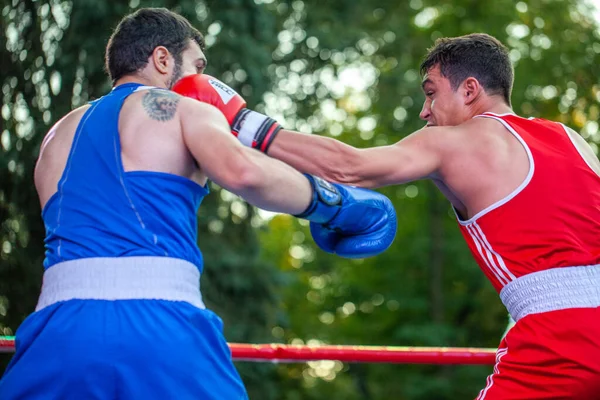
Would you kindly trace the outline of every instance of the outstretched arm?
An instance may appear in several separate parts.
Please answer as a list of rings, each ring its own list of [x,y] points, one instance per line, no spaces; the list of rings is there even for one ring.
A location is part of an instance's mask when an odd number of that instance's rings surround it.
[[[301,171],[317,175],[329,180],[361,187],[372,188],[408,182],[425,178],[433,178],[437,174],[444,151],[441,146],[444,145],[447,128],[429,127],[415,132],[393,145],[361,149],[356,148],[334,139],[321,136],[303,134],[291,131],[281,130],[271,144],[268,151],[268,155],[283,161]]]
[[[256,149],[282,161],[302,172],[310,173],[335,182],[370,188],[401,183],[434,176],[438,170],[448,141],[446,131],[453,128],[432,127],[419,130],[393,145],[364,149],[358,149],[333,139],[283,130],[277,122],[267,116],[248,109],[243,98],[227,85],[208,75],[192,75],[181,80],[174,86],[173,90],[183,95],[215,106],[224,114],[232,129],[232,133],[245,145]]]

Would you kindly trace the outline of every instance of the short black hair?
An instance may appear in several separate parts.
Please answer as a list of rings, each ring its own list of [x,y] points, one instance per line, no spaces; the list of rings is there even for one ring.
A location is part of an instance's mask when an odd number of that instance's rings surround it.
[[[146,66],[148,59],[156,47],[163,46],[170,51],[177,63],[181,63],[181,55],[192,39],[204,50],[204,39],[201,33],[191,25],[186,18],[165,8],[143,8],[124,17],[119,23],[108,42],[105,55],[105,67],[113,83],[122,77],[140,70]]]
[[[511,106],[511,95],[514,77],[513,67],[506,47],[497,39],[487,34],[481,33],[475,33],[458,37],[437,39],[432,48],[428,49],[428,53],[420,68],[421,74],[425,75],[429,70],[437,65],[440,66],[441,74],[449,80],[454,91],[467,77],[473,77],[477,79],[488,94],[495,95],[501,94],[508,105]]]

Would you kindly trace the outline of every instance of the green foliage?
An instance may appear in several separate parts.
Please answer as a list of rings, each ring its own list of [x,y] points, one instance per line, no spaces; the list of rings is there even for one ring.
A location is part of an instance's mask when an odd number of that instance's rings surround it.
[[[329,134],[358,147],[391,144],[423,125],[418,118],[422,100],[418,70],[421,58],[436,38],[483,31],[494,35],[509,46],[515,65],[514,109],[519,114],[559,120],[580,131],[592,144],[600,141],[597,122],[600,111],[600,33],[588,7],[576,0],[546,0],[481,2],[470,0],[439,1],[253,0],[132,0],[125,2],[38,0],[0,0],[3,30],[0,39],[2,101],[0,173],[0,334],[11,334],[34,307],[41,281],[44,231],[32,180],[34,163],[42,137],[52,123],[73,108],[104,94],[111,86],[103,71],[103,50],[112,28],[125,13],[142,6],[163,6],[185,14],[206,35],[209,72],[240,91],[251,105],[281,120],[286,127],[316,134]],[[215,187],[201,208],[199,242],[207,264],[201,287],[207,304],[223,318],[228,341],[433,346],[497,346],[507,315],[493,290],[467,252],[448,204],[428,181],[381,190],[393,199],[400,218],[396,244],[380,257],[351,261],[328,255],[315,248],[305,223],[283,215],[267,219],[227,192]],[[238,363],[252,399],[320,400],[325,399],[443,399],[472,398],[483,385],[491,367],[453,367],[345,364],[334,362],[281,365]]]

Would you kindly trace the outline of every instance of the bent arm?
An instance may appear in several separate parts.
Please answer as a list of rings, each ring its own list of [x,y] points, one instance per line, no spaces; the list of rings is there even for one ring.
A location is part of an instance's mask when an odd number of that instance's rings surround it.
[[[310,173],[331,181],[362,187],[371,188],[404,183],[421,179],[434,177],[439,169],[449,128],[429,127],[415,132],[393,145],[361,149],[355,148],[335,139],[283,130],[277,136],[271,145],[268,152],[269,156],[276,158],[303,172]]]
[[[229,125],[219,110],[212,106],[181,97],[179,111],[184,141],[206,176],[222,187],[243,198],[251,204],[266,210],[291,214],[300,214],[306,210],[312,198],[312,188],[307,178],[289,166],[242,145],[231,134]]]

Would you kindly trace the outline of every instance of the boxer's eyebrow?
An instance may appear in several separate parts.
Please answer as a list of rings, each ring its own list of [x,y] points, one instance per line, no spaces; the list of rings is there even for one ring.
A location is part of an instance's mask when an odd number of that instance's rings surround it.
[[[424,91],[426,85],[429,84],[433,84],[433,83],[429,78],[425,78],[422,82],[421,86]]]

